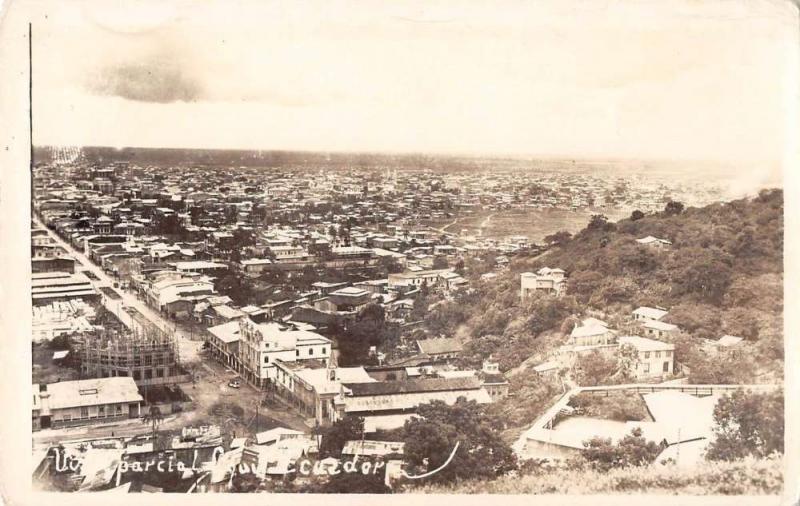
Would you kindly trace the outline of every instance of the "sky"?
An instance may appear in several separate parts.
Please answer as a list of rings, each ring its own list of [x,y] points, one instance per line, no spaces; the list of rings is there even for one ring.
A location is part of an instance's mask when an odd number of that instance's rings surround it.
[[[371,151],[713,160],[749,164],[781,161],[789,144],[798,59],[796,13],[791,3],[774,0],[674,0],[434,1],[401,3],[332,1],[254,2],[143,2],[37,2],[33,13],[34,141],[36,145],[81,145],[271,149],[329,151]]]

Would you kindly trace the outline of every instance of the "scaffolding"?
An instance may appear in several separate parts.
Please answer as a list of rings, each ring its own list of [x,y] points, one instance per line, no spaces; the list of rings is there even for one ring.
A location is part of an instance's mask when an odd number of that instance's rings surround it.
[[[131,330],[123,333],[101,330],[97,334],[84,337],[81,353],[81,372],[83,377],[132,377],[138,386],[142,387],[183,383],[192,380],[181,365],[178,349],[178,342],[173,332],[163,330],[144,318],[131,315],[136,324],[132,326]]]

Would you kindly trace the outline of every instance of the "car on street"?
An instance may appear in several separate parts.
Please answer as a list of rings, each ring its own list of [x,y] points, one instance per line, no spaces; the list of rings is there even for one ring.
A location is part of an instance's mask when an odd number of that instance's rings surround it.
[[[241,380],[237,378],[233,378],[235,379],[231,379],[228,383],[228,386],[232,388],[240,388],[241,386]]]

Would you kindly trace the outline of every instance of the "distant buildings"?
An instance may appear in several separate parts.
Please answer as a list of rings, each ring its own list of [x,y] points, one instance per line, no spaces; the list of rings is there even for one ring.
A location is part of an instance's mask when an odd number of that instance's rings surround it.
[[[196,275],[178,275],[162,276],[150,283],[145,289],[145,301],[152,307],[174,318],[187,318],[192,314],[195,304],[215,295],[214,285],[210,279]]]
[[[402,292],[407,292],[424,286],[434,290],[450,292],[460,289],[468,284],[467,280],[455,272],[451,269],[422,269],[418,268],[415,270],[409,269],[401,273],[390,273],[388,276],[388,288]]]
[[[662,249],[670,247],[672,244],[669,240],[657,238],[652,236],[649,236],[635,240],[638,244],[649,247],[655,249]]]

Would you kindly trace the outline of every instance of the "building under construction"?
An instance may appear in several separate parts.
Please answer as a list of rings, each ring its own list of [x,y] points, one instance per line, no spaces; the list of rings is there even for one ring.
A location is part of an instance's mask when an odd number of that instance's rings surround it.
[[[183,383],[191,381],[191,376],[181,367],[177,340],[172,332],[165,332],[144,318],[137,318],[133,313],[131,318],[135,323],[129,332],[121,333],[113,332],[104,332],[84,338],[81,353],[81,373],[84,378],[129,376],[133,378],[138,387],[142,387]]]

